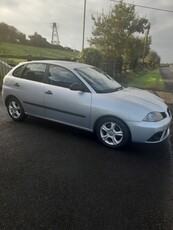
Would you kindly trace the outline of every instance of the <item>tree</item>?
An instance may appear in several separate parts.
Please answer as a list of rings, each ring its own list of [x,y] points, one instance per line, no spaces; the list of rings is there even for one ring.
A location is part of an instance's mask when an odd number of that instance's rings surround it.
[[[138,37],[130,36],[128,40],[128,42],[127,46],[125,50],[124,57],[124,68],[126,69],[130,69],[134,71],[138,69],[139,68],[141,68],[143,57],[144,55],[144,57],[148,54],[150,49],[151,39],[149,36],[146,42],[146,39],[142,37]]]
[[[0,22],[0,41],[5,42],[18,43],[22,43],[22,44],[26,43],[26,35],[17,30],[15,27],[8,25],[2,22],[1,24]]]
[[[90,48],[86,48],[80,53],[79,57],[79,61],[83,63],[89,64],[97,67],[100,67],[102,62],[102,55],[98,49]]]
[[[18,42],[21,44],[27,44],[28,40],[27,42],[26,35],[20,32],[18,34]]]
[[[46,38],[44,38],[36,32],[35,31],[34,35],[30,35],[29,38],[30,39],[29,43],[34,46],[43,47],[50,47],[51,46],[50,43],[47,42]]]
[[[151,50],[147,56],[146,55],[145,61],[149,66],[149,67],[154,69],[155,68],[159,65],[160,65],[161,58],[160,57],[157,53],[158,52],[156,52],[152,50]]]
[[[113,60],[117,62],[121,60],[124,60],[124,56],[131,40],[129,38],[134,36],[136,34],[144,34],[146,28],[147,28],[149,21],[145,18],[139,18],[135,13],[135,6],[125,4],[122,0],[111,9],[108,15],[106,15],[103,13],[99,16],[95,17],[91,16],[94,22],[93,32],[92,30],[92,36],[89,41],[91,46],[95,47],[101,51],[108,60]]]

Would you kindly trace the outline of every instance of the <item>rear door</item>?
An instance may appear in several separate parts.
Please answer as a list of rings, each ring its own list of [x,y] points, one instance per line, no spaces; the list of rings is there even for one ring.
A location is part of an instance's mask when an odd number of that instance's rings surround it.
[[[13,73],[14,77],[13,86],[14,95],[20,100],[24,108],[25,112],[34,115],[44,117],[45,115],[44,106],[43,95],[44,89],[44,85],[43,81],[45,76],[46,68],[46,64],[40,63],[29,63],[24,66],[21,73],[20,74],[17,72],[17,68]]]

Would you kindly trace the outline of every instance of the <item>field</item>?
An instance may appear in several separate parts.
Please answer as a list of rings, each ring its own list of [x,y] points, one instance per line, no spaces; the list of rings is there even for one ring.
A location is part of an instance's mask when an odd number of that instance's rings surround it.
[[[15,65],[22,61],[26,61],[27,57],[30,56],[34,59],[46,59],[44,58],[51,59],[72,60],[76,58],[78,56],[78,52],[76,51],[71,50],[67,48],[68,49],[62,49],[64,50],[46,48],[36,47],[27,46],[8,43],[0,43],[0,59],[2,59],[8,63],[14,65]]]

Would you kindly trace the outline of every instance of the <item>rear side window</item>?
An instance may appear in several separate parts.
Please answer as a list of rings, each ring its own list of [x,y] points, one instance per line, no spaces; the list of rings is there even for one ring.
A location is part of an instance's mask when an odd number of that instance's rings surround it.
[[[33,81],[42,82],[43,78],[45,74],[46,68],[46,64],[38,63],[32,63],[25,65],[25,66],[21,74],[21,78]]]

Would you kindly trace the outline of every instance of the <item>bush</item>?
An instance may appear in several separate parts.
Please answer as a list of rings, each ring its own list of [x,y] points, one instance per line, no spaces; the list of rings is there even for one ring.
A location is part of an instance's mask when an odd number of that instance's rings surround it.
[[[101,52],[99,50],[92,48],[86,48],[80,53],[79,58],[79,62],[85,63],[91,65],[98,67],[101,67],[102,66],[102,62],[103,58]]]

